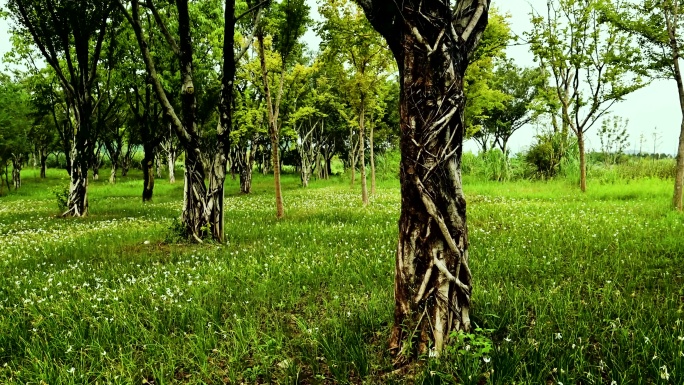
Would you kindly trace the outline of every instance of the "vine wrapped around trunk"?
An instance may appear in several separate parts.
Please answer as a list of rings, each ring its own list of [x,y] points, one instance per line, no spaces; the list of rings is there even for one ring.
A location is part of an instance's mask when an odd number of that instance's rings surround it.
[[[439,356],[453,331],[470,329],[470,315],[472,280],[468,256],[468,234],[466,224],[466,200],[462,189],[461,170],[462,143],[465,130],[463,119],[464,106],[463,79],[469,58],[486,27],[489,0],[472,0],[456,1],[455,7],[448,1],[425,1],[409,0],[399,3],[388,0],[359,0],[370,22],[386,39],[398,62],[401,86],[400,107],[402,136],[400,172],[402,200],[395,274],[395,320],[390,342],[390,349],[404,358],[426,353]]]

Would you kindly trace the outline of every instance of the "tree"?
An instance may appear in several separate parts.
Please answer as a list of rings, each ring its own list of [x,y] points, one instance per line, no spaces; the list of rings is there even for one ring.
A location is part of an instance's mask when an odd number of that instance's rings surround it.
[[[672,205],[675,210],[682,211],[682,199],[684,188],[684,82],[680,65],[681,53],[681,33],[683,25],[681,18],[681,9],[684,4],[681,0],[644,0],[638,4],[630,3],[619,4],[615,6],[609,3],[605,14],[611,23],[622,30],[626,31],[632,36],[636,37],[643,54],[643,64],[648,68],[650,75],[655,78],[664,78],[674,80],[677,86],[680,109],[682,116],[677,155],[677,162]]]
[[[483,121],[483,130],[493,134],[493,143],[499,147],[504,155],[508,157],[508,142],[513,134],[535,118],[537,109],[533,106],[543,85],[544,78],[541,70],[529,68],[521,68],[509,61],[498,64],[494,74],[495,80],[494,87],[506,96],[501,101],[500,105],[495,106],[486,112],[487,117]]]
[[[21,171],[24,164],[28,159],[28,155],[31,151],[31,144],[29,140],[29,135],[32,123],[31,117],[33,113],[26,85],[13,80],[3,73],[0,77],[0,167],[5,168],[5,182],[9,190],[10,186],[7,170],[8,166],[12,164],[12,184],[17,191],[21,186]]]
[[[348,68],[349,98],[357,118],[359,143],[358,147],[361,173],[362,201],[365,206],[369,202],[367,185],[365,156],[366,150],[366,131],[368,120],[368,114],[378,100],[379,95],[376,90],[388,75],[388,71],[391,67],[391,62],[387,48],[380,36],[364,18],[361,10],[354,4],[345,0],[328,0],[319,7],[320,14],[325,18],[318,28],[318,32],[322,39],[322,46],[326,48],[326,53],[336,58]],[[373,187],[375,183],[372,173],[371,183]],[[370,164],[374,164],[373,158]]]
[[[399,2],[388,0],[358,0],[371,24],[385,38],[397,61],[401,84],[401,125],[402,129],[400,175],[402,198],[395,280],[395,319],[389,348],[406,356],[416,353],[428,353],[428,346],[433,346],[435,355],[440,354],[453,331],[470,329],[470,305],[472,278],[468,262],[468,242],[466,222],[466,202],[462,187],[460,168],[463,140],[465,133],[463,118],[464,107],[463,80],[467,66],[487,24],[489,0],[436,1],[426,2],[415,0]]]
[[[199,242],[207,235],[220,242],[224,241],[224,185],[230,149],[230,131],[232,124],[233,86],[237,62],[246,51],[247,47],[240,47],[239,53],[235,52],[235,24],[237,19],[253,13],[255,21],[259,18],[261,3],[254,6],[248,2],[248,10],[236,18],[235,1],[226,1],[225,5],[218,1],[190,2],[186,0],[177,0],[174,7],[169,7],[174,11],[178,29],[177,37],[173,35],[154,1],[142,3],[137,0],[124,1],[119,0],[118,5],[133,28],[153,89],[167,119],[171,124],[185,152],[184,195],[182,222],[188,235]],[[157,70],[157,64],[150,50],[149,40],[141,23],[141,5],[145,6],[146,14],[151,14],[157,26],[179,64],[181,85],[180,102],[180,115],[174,106]],[[206,97],[207,89],[200,105],[202,81],[196,81],[211,72],[215,72],[214,65],[221,68],[220,88],[214,97]],[[201,61],[195,61],[195,49],[201,46],[203,52],[211,53],[220,51],[220,42],[212,38],[218,27],[222,6],[223,10],[223,48],[219,63],[213,63],[208,55]],[[217,106],[219,112],[215,131],[203,138],[201,134],[211,113]],[[205,63],[204,71],[195,68],[198,62]],[[218,99],[218,105],[211,103]]]
[[[528,34],[532,51],[545,69],[551,74],[555,95],[560,102],[560,114],[564,134],[570,129],[576,135],[580,157],[580,185],[582,193],[586,191],[586,165],[585,134],[617,102],[622,100],[628,94],[646,85],[641,79],[639,68],[633,66],[637,58],[638,49],[632,44],[630,39],[612,24],[603,22],[602,12],[604,0],[558,0],[557,4],[549,0],[546,16],[536,15],[532,18],[533,30]]]
[[[259,28],[257,34],[258,46],[268,117],[269,135],[271,140],[272,160],[273,165],[276,202],[276,217],[279,219],[284,217],[284,210],[280,178],[280,163],[279,150],[281,121],[280,120],[280,110],[283,94],[283,88],[287,69],[292,64],[291,60],[298,46],[298,41],[305,32],[305,26],[308,22],[308,15],[309,9],[303,0],[284,0],[283,3],[277,5],[274,10],[280,14],[271,20],[274,24],[272,28],[273,37],[272,42],[274,50],[280,61],[279,78],[279,87],[273,95],[266,58],[265,41],[266,25],[262,24]]]
[[[466,105],[464,114],[465,124],[467,129],[466,137],[474,139],[480,146],[483,152],[487,152],[494,144],[493,138],[494,134],[485,123],[492,111],[503,108],[503,102],[509,98],[497,85],[498,78],[495,72],[497,62],[506,60],[505,48],[513,38],[507,15],[501,15],[493,8],[489,15],[489,21],[481,40],[471,58],[464,80],[464,90],[466,98]]]
[[[72,110],[75,123],[71,152],[70,181],[69,194],[65,216],[82,216],[87,214],[88,208],[87,192],[88,180],[88,171],[95,144],[92,135],[92,117],[94,106],[92,94],[94,84],[97,78],[98,66],[113,7],[112,3],[88,0],[76,2],[67,0],[8,0],[7,7],[19,33],[30,36],[48,64],[54,69],[69,106]]]

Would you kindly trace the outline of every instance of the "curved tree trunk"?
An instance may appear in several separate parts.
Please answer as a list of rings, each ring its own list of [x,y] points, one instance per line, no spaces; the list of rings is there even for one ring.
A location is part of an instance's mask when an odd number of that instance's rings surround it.
[[[470,55],[474,50],[487,24],[489,0],[458,0],[453,8],[449,1],[430,1],[409,0],[399,3],[388,0],[359,0],[371,24],[385,37],[397,60],[401,79],[400,111],[402,132],[400,174],[402,200],[395,274],[395,318],[390,343],[391,350],[405,357],[423,353],[439,356],[453,331],[469,329],[472,279],[468,263],[468,240],[466,222],[466,200],[462,189],[461,166],[462,143],[465,132],[463,117],[465,103],[463,79]]]

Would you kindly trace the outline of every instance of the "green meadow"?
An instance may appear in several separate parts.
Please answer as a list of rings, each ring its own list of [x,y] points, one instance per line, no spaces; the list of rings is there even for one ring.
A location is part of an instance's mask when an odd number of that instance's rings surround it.
[[[38,170],[25,169],[22,189],[0,198],[0,384],[592,384],[684,384],[684,216],[670,211],[672,181],[657,179],[619,180],[603,184],[590,182],[586,195],[565,179],[545,182],[522,181],[499,183],[466,176],[471,263],[474,276],[472,333],[453,336],[451,346],[440,359],[425,358],[407,368],[396,369],[387,347],[393,314],[393,275],[400,196],[398,180],[382,180],[367,209],[361,206],[360,188],[350,188],[347,178],[313,182],[308,189],[300,188],[297,175],[284,178],[285,220],[275,221],[272,178],[255,174],[253,195],[240,195],[238,181],[227,180],[226,244],[187,244],[172,231],[181,209],[182,185],[157,179],[153,203],[141,203],[142,181],[138,170],[111,186],[104,177],[89,184],[90,215],[82,219],[61,219],[55,194],[69,182],[64,170],[50,170],[47,180],[38,179]]]

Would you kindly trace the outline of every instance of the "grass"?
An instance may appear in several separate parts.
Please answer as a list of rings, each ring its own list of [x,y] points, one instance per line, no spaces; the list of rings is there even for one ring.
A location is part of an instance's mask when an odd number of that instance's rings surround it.
[[[296,176],[284,178],[286,220],[275,221],[271,178],[255,175],[253,195],[241,196],[237,181],[227,181],[226,244],[189,245],[164,243],[181,208],[182,183],[156,182],[154,203],[141,204],[141,176],[135,173],[111,187],[105,180],[90,183],[90,216],[83,219],[60,219],[52,189],[68,184],[65,172],[50,170],[47,181],[38,179],[36,170],[27,169],[22,189],[0,199],[0,384],[44,383],[49,384],[265,384],[390,384],[684,384],[684,260],[684,216],[669,211],[671,182],[659,180],[639,180],[592,187],[584,196],[566,181],[498,183],[466,178],[472,263],[475,279],[473,315],[478,331],[459,337],[442,359],[421,361],[409,375],[395,374],[387,348],[393,308],[393,271],[400,197],[397,181],[382,180],[369,208],[361,208],[359,191],[350,189],[344,180],[314,181],[309,189],[299,188]]]

